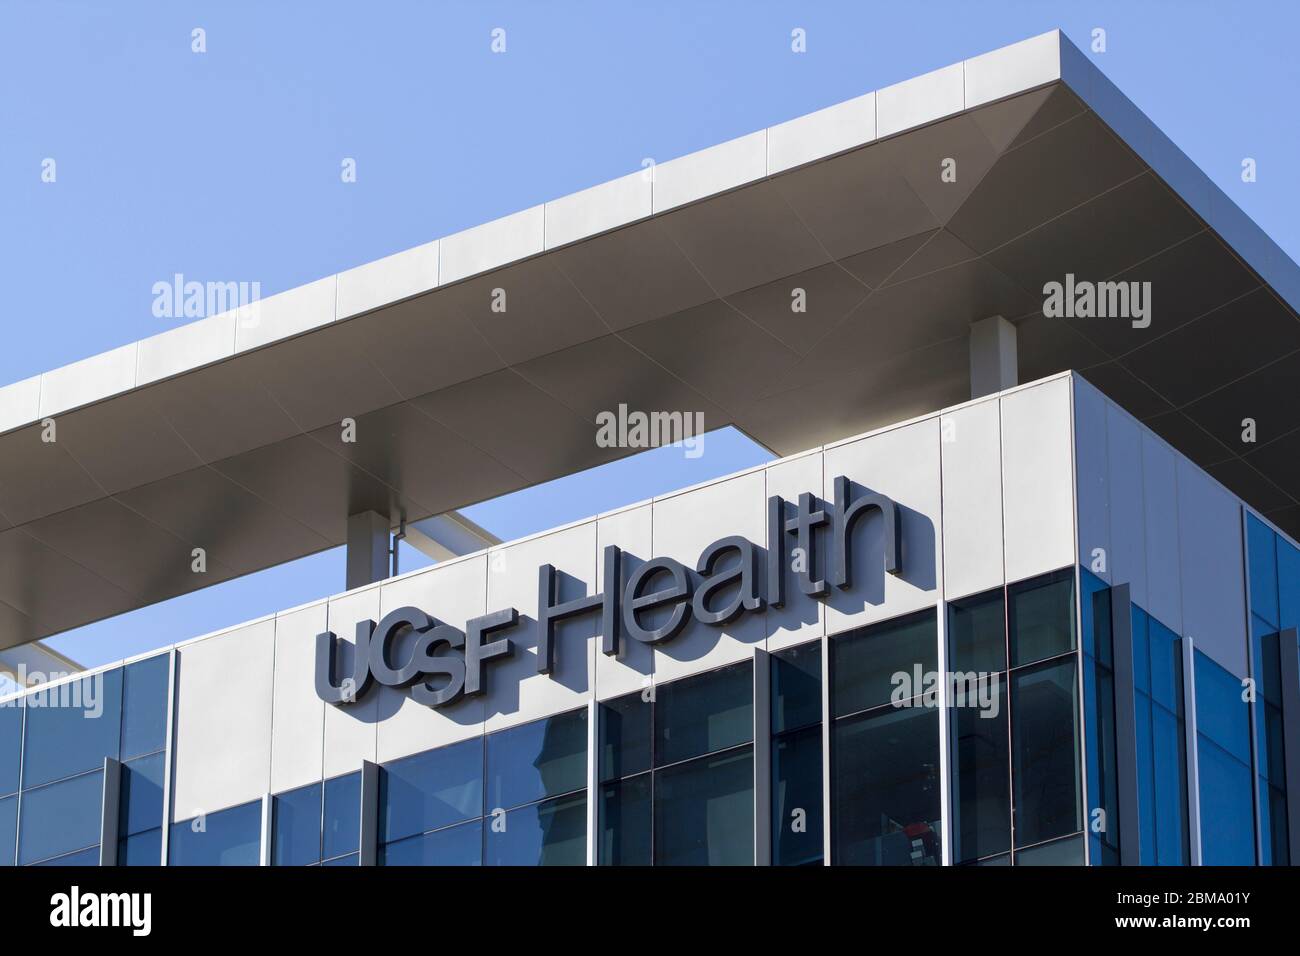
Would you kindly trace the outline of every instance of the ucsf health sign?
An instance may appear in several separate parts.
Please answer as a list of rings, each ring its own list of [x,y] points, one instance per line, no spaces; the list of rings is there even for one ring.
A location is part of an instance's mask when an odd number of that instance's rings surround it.
[[[782,497],[768,498],[768,544],[763,550],[741,535],[722,538],[705,547],[693,570],[666,556],[649,560],[632,569],[622,588],[624,552],[612,545],[603,549],[605,592],[559,602],[556,570],[550,563],[539,566],[537,671],[549,675],[556,666],[556,627],[560,622],[588,614],[600,614],[603,654],[617,656],[624,638],[652,645],[673,640],[692,619],[719,628],[746,614],[785,604],[787,564],[796,576],[802,593],[823,600],[832,588],[849,589],[852,581],[852,532],[857,523],[871,514],[883,522],[884,571],[897,575],[900,569],[901,535],[898,504],[881,494],[864,492],[851,497],[851,484],[843,475],[834,480],[834,501],[824,504],[810,493],[801,494],[791,515]],[[331,631],[317,635],[315,685],[320,699],[340,706],[360,700],[375,683],[408,690],[413,699],[435,708],[485,692],[487,664],[513,655],[515,647],[507,632],[519,624],[519,611],[511,607],[468,620],[463,630],[439,621],[418,608],[407,606],[388,613],[377,624],[369,619],[357,623],[351,674],[340,675],[339,641]],[[817,555],[824,550],[827,556],[824,572]]]

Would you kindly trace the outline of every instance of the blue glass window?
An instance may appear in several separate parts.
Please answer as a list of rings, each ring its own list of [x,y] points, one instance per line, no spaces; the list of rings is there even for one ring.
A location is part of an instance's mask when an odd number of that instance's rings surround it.
[[[33,865],[40,866],[79,867],[98,866],[100,861],[100,849],[98,845],[55,858],[43,861]]]
[[[203,817],[172,824],[169,841],[170,865],[237,866],[255,866],[259,864],[262,802],[255,801],[243,805],[209,814]]]
[[[324,792],[323,856],[326,861],[339,856],[358,852],[360,843],[361,797],[361,774],[357,772],[325,781]]]
[[[1073,567],[1007,586],[1007,610],[1010,664],[1013,668],[1057,656],[1076,648],[1074,586],[1074,571]]]
[[[679,764],[654,773],[654,861],[656,865],[752,865],[754,859],[753,774],[752,750],[746,746]]]
[[[1300,551],[1287,541],[1278,536],[1276,553],[1278,566],[1279,613],[1281,628],[1300,628]]]
[[[586,797],[584,792],[524,806],[507,812],[495,813],[485,819],[485,860],[488,865],[501,866],[584,865],[586,856]]]
[[[1254,800],[1250,762],[1250,739],[1249,710],[1242,698],[1242,682],[1201,652],[1195,651],[1196,712],[1198,737],[1200,819],[1208,824],[1201,827],[1203,863],[1207,865],[1249,865],[1255,863]]]
[[[170,678],[170,655],[162,654],[127,665],[124,669],[121,738],[121,755],[124,760],[137,756],[164,750],[166,745],[166,726],[168,694]]]
[[[0,866],[11,866],[15,865],[16,838],[18,798],[14,797],[0,798]]]
[[[1276,557],[1275,533],[1255,516],[1247,513],[1247,538],[1249,567],[1251,611],[1262,618],[1275,628],[1279,625],[1278,578],[1278,567]]]
[[[470,822],[410,837],[388,844],[381,848],[381,863],[385,866],[475,866],[482,863],[482,819],[477,819]]]
[[[162,752],[127,762],[122,766],[119,834],[124,837],[161,827],[163,820],[163,787],[165,771],[165,757]]]
[[[321,861],[322,784],[316,783],[274,796],[273,806],[272,861],[275,866],[299,866],[316,864]]]
[[[833,716],[841,717],[889,703],[898,686],[894,675],[928,674],[937,671],[936,612],[932,610],[874,625],[830,639],[832,694],[831,704]],[[921,694],[921,688],[913,688],[912,697]]]
[[[772,862],[777,865],[819,865],[824,859],[822,760],[822,695],[821,668],[822,642],[816,641],[771,654],[771,710]]]
[[[1012,766],[1015,846],[1023,847],[1083,829],[1080,802],[1080,758],[1076,725],[1078,698],[1074,658],[1012,672],[1010,693]]]
[[[477,738],[385,764],[380,782],[380,801],[381,811],[379,837],[381,843],[388,844],[407,836],[438,829],[481,815],[483,811],[483,739]]]
[[[30,693],[26,700],[27,723],[23,767],[23,787],[28,788],[91,770],[102,769],[105,757],[119,757],[119,748],[122,674],[120,668]]]
[[[0,796],[15,793],[19,787],[19,776],[21,749],[23,713],[24,709],[21,705],[22,698],[15,699],[0,705]]]
[[[518,726],[490,735],[486,739],[487,801],[484,812],[515,807],[549,797],[586,788],[587,769],[587,709],[583,709]]]
[[[599,774],[602,782],[638,774],[650,769],[652,756],[652,707],[648,698],[638,692],[600,703],[600,725]]]
[[[600,865],[649,865],[652,861],[652,815],[651,774],[643,773],[637,776],[604,785],[601,789],[601,801],[599,817],[598,857]]]
[[[752,666],[747,662],[656,686],[654,714],[655,746],[655,766],[663,766],[751,741],[753,733],[752,684]]]
[[[24,792],[21,803],[19,843],[19,863],[28,864],[98,845],[100,840],[103,772],[89,773]]]
[[[161,827],[119,839],[118,866],[161,866],[161,853],[162,829]]]

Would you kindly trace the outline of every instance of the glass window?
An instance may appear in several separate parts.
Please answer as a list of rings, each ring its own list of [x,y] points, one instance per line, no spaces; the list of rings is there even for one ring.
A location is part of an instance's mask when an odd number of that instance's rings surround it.
[[[19,777],[22,731],[23,709],[20,698],[0,705],[0,796],[17,792],[19,785]]]
[[[122,765],[121,777],[119,835],[127,836],[160,827],[163,822],[163,786],[165,771],[165,754],[158,753],[128,762]]]
[[[751,748],[746,747],[676,765],[654,774],[654,858],[656,865],[751,865],[754,858],[753,765]]]
[[[1276,628],[1279,623],[1278,588],[1278,570],[1275,545],[1276,534],[1254,515],[1247,513],[1247,537],[1251,610]]]
[[[28,694],[26,703],[27,725],[23,767],[23,787],[31,787],[102,767],[106,757],[118,758],[119,751],[122,669],[116,669]]]
[[[18,798],[14,796],[0,799],[0,866],[11,866],[15,865]]]
[[[275,866],[299,866],[317,864],[321,859],[322,784],[316,783],[274,796],[273,807],[272,859]]]
[[[598,864],[603,865],[651,865],[652,858],[651,773],[644,773],[637,776],[605,784],[601,788],[601,796],[598,841]]]
[[[385,866],[476,866],[482,863],[482,819],[477,819],[470,822],[407,838],[387,844],[380,849],[380,863]]]
[[[608,781],[649,770],[651,765],[652,705],[640,692],[600,703],[600,780]]]
[[[166,746],[166,726],[168,694],[170,678],[170,655],[163,654],[127,665],[124,669],[121,738],[121,754],[124,759],[164,750]]]
[[[1074,568],[1067,568],[1034,579],[1009,586],[1007,590],[1010,661],[1013,668],[1060,655],[1076,648],[1074,586]]]
[[[777,734],[822,723],[821,680],[821,641],[815,641],[774,653],[771,658],[771,730]]]
[[[1246,764],[1251,763],[1249,711],[1243,697],[1244,683],[1198,650],[1195,657],[1197,731],[1214,741],[1236,758]]]
[[[1117,865],[1119,861],[1117,849],[1124,820],[1120,819],[1118,797],[1117,743],[1115,721],[1114,653],[1111,620],[1112,605],[1109,585],[1085,569],[1080,569],[1084,696],[1087,755],[1087,772],[1089,820],[1088,840],[1093,865]],[[1128,824],[1140,830],[1135,820]]]
[[[1083,865],[1084,861],[1083,839],[1081,834],[1019,850],[1015,854],[1015,865],[1020,866],[1058,866]]]
[[[657,686],[654,710],[655,745],[655,766],[663,766],[751,741],[753,732],[752,687],[752,667],[749,661]]]
[[[1185,865],[1190,862],[1187,802],[1185,727],[1182,720],[1160,706],[1153,706],[1152,711],[1152,733],[1155,797],[1156,833],[1156,864],[1161,865]]]
[[[1150,692],[1154,701],[1180,717],[1183,713],[1183,687],[1182,650],[1178,635],[1153,617],[1148,617],[1148,641],[1150,661]]]
[[[259,864],[262,804],[260,800],[171,825],[169,843],[170,865],[241,866],[255,866]]]
[[[953,814],[954,862],[965,862],[1007,852],[1011,847],[1010,753],[1006,675],[992,674],[983,679],[966,706],[955,698],[949,711],[952,728],[953,789],[952,810]],[[995,703],[990,707],[977,706],[980,698]]]
[[[76,867],[98,866],[100,861],[100,846],[94,846],[76,852],[35,864],[39,866]]]
[[[327,860],[321,865],[325,866],[359,866],[359,853],[354,853],[345,856]]]
[[[1255,863],[1255,842],[1251,774],[1248,767],[1202,734],[1198,734],[1200,814],[1205,824],[1201,829],[1202,861],[1204,865],[1251,865]]]
[[[1026,846],[1083,829],[1079,803],[1079,744],[1077,731],[1078,695],[1074,662],[1072,658],[1059,662],[1011,672],[1011,716],[1014,824],[1015,846]]]
[[[19,845],[19,862],[24,865],[100,844],[103,772],[97,771],[24,792],[21,802]]]
[[[515,807],[551,796],[585,789],[587,770],[587,709],[581,709],[488,735],[486,760],[488,792],[484,812]]]
[[[361,774],[357,772],[327,780],[324,786],[323,858],[327,860],[339,856],[358,852],[360,840],[361,800]]]
[[[1300,551],[1283,538],[1278,537],[1276,550],[1277,554],[1280,628],[1300,627]]]
[[[832,712],[837,718],[889,703],[898,685],[895,675],[905,675],[914,685],[916,673],[931,674],[937,671],[937,642],[936,613],[931,610],[907,617],[874,625],[830,639],[832,687]],[[912,696],[917,696],[922,689],[913,687]]]
[[[483,739],[471,740],[394,761],[384,766],[380,781],[380,843],[388,844],[407,836],[441,828],[482,814]]]
[[[834,862],[841,865],[938,865],[940,858],[939,710],[919,707],[882,707],[856,717],[836,721],[832,736]]]
[[[162,828],[151,830],[135,834],[119,840],[117,865],[122,866],[161,866],[161,854]]]
[[[822,792],[822,729],[820,724],[778,736],[772,743],[772,862],[777,866],[821,864],[824,858]]]
[[[486,818],[484,857],[488,865],[503,866],[584,865],[586,861],[586,795],[578,793],[494,814]]]
[[[985,673],[1005,671],[1007,667],[1006,620],[1003,590],[1000,588],[984,594],[949,604],[949,668],[954,671],[971,671]]]

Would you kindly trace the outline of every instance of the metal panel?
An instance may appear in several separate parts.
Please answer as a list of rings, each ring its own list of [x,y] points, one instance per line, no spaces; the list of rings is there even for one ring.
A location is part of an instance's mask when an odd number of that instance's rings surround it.
[[[371,761],[363,761],[361,771],[361,786],[359,844],[359,866],[376,866],[378,862],[378,837],[380,808],[379,801],[379,789],[381,769],[377,764]]]
[[[613,545],[622,549],[621,582],[606,582],[604,562],[597,559],[597,588],[602,594],[609,586],[622,587],[628,577],[639,565],[653,557],[652,528],[652,505],[646,504],[600,517],[597,521],[597,553],[601,555],[607,546]],[[652,646],[633,640],[622,640],[618,656],[607,655],[597,650],[595,657],[595,691],[598,699],[605,700],[631,692],[643,691],[653,680],[655,652]]]
[[[278,615],[275,622],[273,713],[271,725],[271,793],[281,793],[323,778],[323,738],[326,705],[316,695],[313,681],[317,635],[327,629],[327,603],[322,602]]]
[[[1003,526],[1000,421],[1000,407],[997,398],[955,409],[942,416],[940,422],[940,453],[942,465],[943,533],[943,562],[945,598],[952,600],[1002,585],[1004,581]]]
[[[274,648],[274,619],[268,619],[177,648],[178,680],[176,720],[173,819],[184,820],[258,799],[269,789]]]
[[[102,867],[118,865],[118,854],[122,764],[118,760],[106,756],[103,771],[103,785],[101,805],[100,850],[99,865]]]
[[[1005,561],[1007,582],[1015,582],[1074,563],[1075,554],[1071,390],[1070,378],[1059,378],[1005,394],[1001,399],[1001,422]]]
[[[772,794],[771,661],[769,653],[761,648],[755,648],[753,662],[753,763],[755,803],[754,810],[754,828],[755,866],[770,866],[772,862]]]
[[[1196,714],[1195,651],[1193,639],[1187,635],[1180,639],[1182,652],[1184,712],[1185,716],[1185,741],[1187,757],[1187,774],[1190,864],[1196,866],[1201,865],[1201,832],[1202,826],[1199,797],[1199,757]]]
[[[788,564],[781,570],[786,577],[785,604],[781,608],[769,607],[765,610],[766,646],[769,651],[776,651],[823,636],[825,632],[825,609],[822,602],[806,595],[795,585]],[[796,504],[801,493],[814,493],[820,497],[826,484],[823,465],[823,456],[820,451],[774,463],[765,469],[767,497],[777,496]]]

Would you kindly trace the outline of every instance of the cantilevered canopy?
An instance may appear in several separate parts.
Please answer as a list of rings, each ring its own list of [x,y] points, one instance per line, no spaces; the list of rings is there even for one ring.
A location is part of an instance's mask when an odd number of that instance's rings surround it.
[[[1300,406],[1289,393],[1300,372],[1300,277],[1295,266],[1068,42],[1054,32],[264,300],[256,309],[225,313],[0,390],[0,647],[17,644],[343,543],[348,514],[368,509],[413,521],[598,464],[629,451],[597,447],[596,414],[612,409],[702,411],[707,429],[733,424],[778,453],[789,453],[969,398],[968,327],[997,314],[1017,324],[1021,381],[1074,367],[1286,530],[1300,532]],[[1067,276],[1152,283],[1152,325],[1139,330],[1126,320],[1045,318],[1042,287]],[[1241,420],[1257,419],[1259,443],[1240,443]],[[191,550],[206,549],[207,574],[191,573]],[[341,441],[343,419],[356,420],[356,442]],[[42,442],[43,419],[56,421],[57,442]]]

